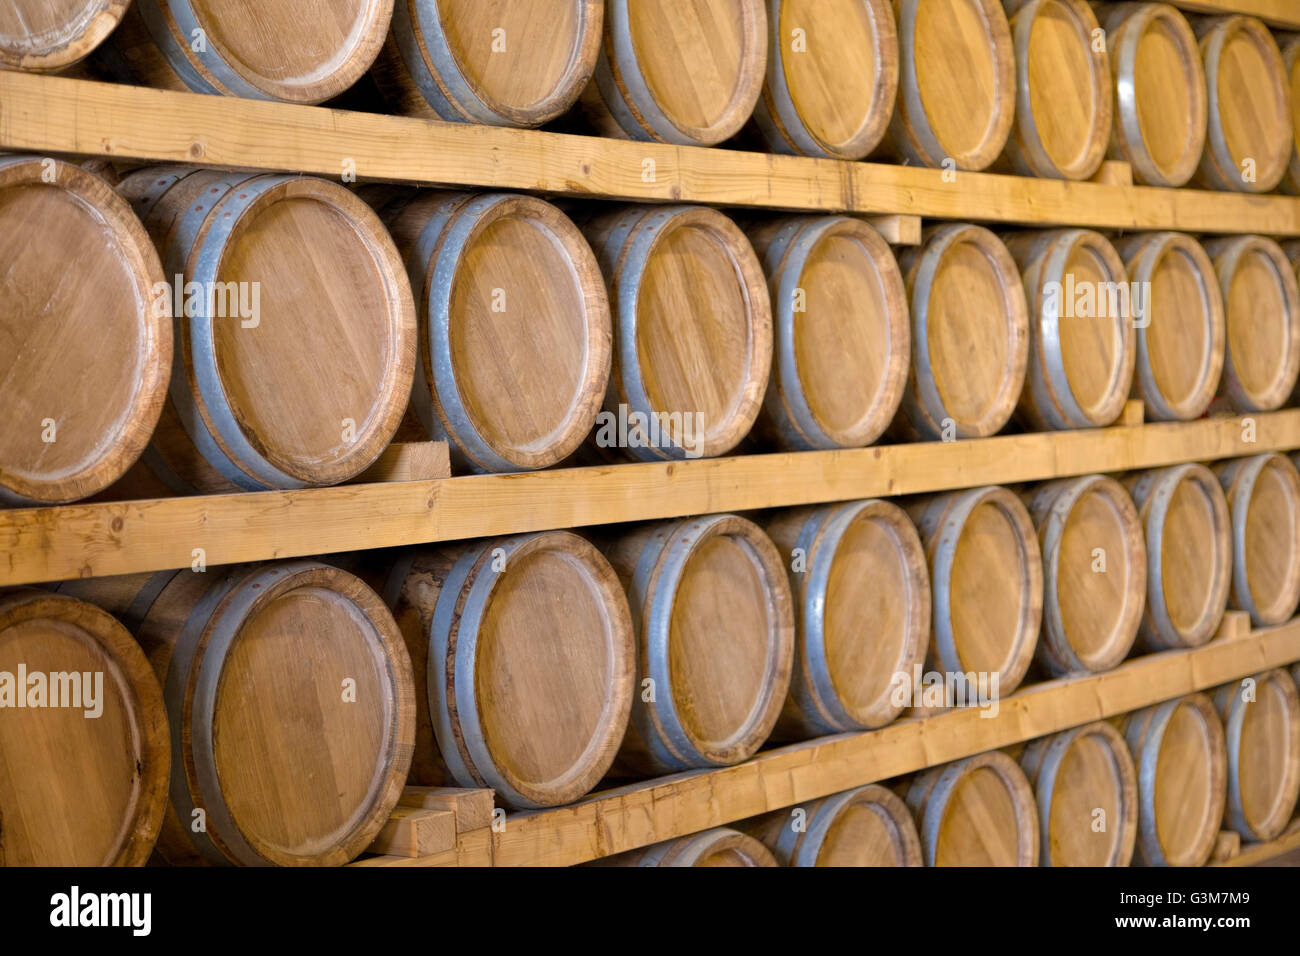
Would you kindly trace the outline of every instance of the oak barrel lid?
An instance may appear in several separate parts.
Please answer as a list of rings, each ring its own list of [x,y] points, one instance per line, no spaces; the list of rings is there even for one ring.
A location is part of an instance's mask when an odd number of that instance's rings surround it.
[[[938,434],[948,418],[957,438],[986,437],[1002,429],[1014,410],[1024,384],[1029,345],[1028,311],[1019,269],[1005,246],[994,234],[981,226],[953,223],[931,228],[921,249],[902,254],[911,306],[913,369],[903,407],[909,418]]]
[[[1195,694],[1129,715],[1125,733],[1139,773],[1139,849],[1147,865],[1199,866],[1209,858],[1223,818],[1226,782],[1226,755],[1224,729],[1209,697],[1203,694]]]
[[[1054,671],[1106,671],[1118,665],[1130,651],[1141,623],[1146,593],[1147,571],[1143,527],[1136,508],[1122,485],[1107,476],[1096,475],[1050,483],[1042,489],[1043,498],[1030,501],[1038,522],[1041,549],[1044,557],[1044,619],[1040,650],[1049,658]]]
[[[1131,490],[1144,521],[1148,556],[1148,598],[1143,630],[1148,643],[1164,647],[1200,646],[1212,638],[1223,615],[1231,583],[1231,524],[1226,499],[1215,475],[1201,464],[1186,464],[1145,473],[1131,480]]]
[[[373,840],[398,800],[410,766],[415,714],[410,662],[400,632],[380,597],[358,579],[339,569],[309,561],[291,561],[237,569],[208,596],[186,625],[165,687],[174,739],[180,743],[190,787],[171,788],[179,819],[189,821],[196,792],[208,817],[207,837],[221,840],[230,858],[252,865],[337,865],[351,860]],[[205,843],[199,849],[216,863],[215,851]],[[181,742],[177,727],[190,731]]]
[[[897,410],[906,382],[911,338],[906,289],[889,245],[867,223],[846,216],[782,219],[750,233],[764,253],[776,316],[776,354],[772,384],[765,399],[779,430],[792,432],[787,438],[802,446],[821,448],[865,446],[880,437]]]
[[[1048,866],[1128,866],[1133,855],[1137,833],[1138,798],[1136,770],[1126,742],[1117,729],[1108,721],[1100,721],[1031,742],[1021,757],[1021,764],[1035,789],[1040,829],[1041,864]]]
[[[116,28],[131,0],[8,0],[0,9],[0,68],[17,69],[41,72],[54,71],[73,65],[94,50]]]
[[[755,524],[734,515],[716,515],[675,523],[650,569],[643,563],[637,574],[648,578],[639,639],[646,645],[646,672],[658,690],[656,703],[648,715],[669,752],[680,761],[680,754],[702,754],[710,764],[724,765],[748,758],[768,736],[778,716],[788,687],[794,642],[792,598],[781,558],[772,542]]]
[[[1006,245],[1022,270],[1031,322],[1030,361],[1020,407],[1035,428],[1095,427],[1112,424],[1119,416],[1129,396],[1136,358],[1135,305],[1145,305],[1134,301],[1125,264],[1114,247],[1102,234],[1086,229],[1061,229],[1005,235]]]
[[[773,334],[770,300],[762,268],[747,239],[733,221],[717,211],[703,207],[675,206],[646,212],[623,254],[624,271],[616,293],[619,314],[617,382],[632,406],[683,416],[669,427],[670,436],[680,444],[686,415],[702,416],[703,433],[692,436],[703,458],[727,453],[747,434],[758,413],[770,372]]]
[[[1277,186],[1285,173],[1293,146],[1292,118],[1288,76],[1276,42],[1267,27],[1254,17],[1237,15],[1199,20],[1196,30],[1204,63],[1209,118],[1207,142],[1200,166],[1201,177],[1211,186],[1251,192],[1268,192]],[[1252,177],[1246,177],[1243,165],[1250,160]]]
[[[185,265],[186,278],[205,287],[211,283],[237,283],[260,298],[260,313],[251,320],[197,315],[182,327],[189,378],[201,396],[208,425],[243,467],[256,458],[266,461],[257,477],[273,486],[322,485],[346,480],[370,465],[388,443],[406,407],[415,363],[415,311],[409,282],[396,249],[376,214],[344,187],[320,179],[258,175],[223,191],[212,185],[213,204]]]
[[[1112,118],[1111,70],[1105,44],[1098,50],[1093,39],[1099,23],[1085,0],[1030,0],[1016,8],[1010,21],[1016,57],[1016,121],[1008,146],[1009,154],[1021,173],[1069,179],[1086,179],[1094,174],[1106,155]]]
[[[887,787],[871,784],[821,799],[802,808],[806,816],[800,829],[796,830],[791,812],[773,816],[781,828],[775,836],[774,856],[789,866],[858,867],[922,866],[922,851],[916,826],[904,802]],[[772,836],[764,836],[771,846]]]
[[[441,86],[435,101],[446,100],[470,122],[539,126],[571,107],[590,78],[599,52],[603,20],[602,0],[565,0],[540,5],[532,0],[508,0],[487,5],[480,0],[436,0],[432,4],[415,0],[397,0],[392,34],[405,58],[418,57],[434,67],[429,72],[430,81]]]
[[[301,103],[318,103],[338,95],[353,85],[371,67],[381,48],[392,18],[394,0],[332,0],[327,4],[313,5],[309,12],[293,4],[258,4],[225,0],[135,0],[149,34],[187,84],[195,91]],[[199,50],[194,50],[193,31],[202,30],[207,43]]]
[[[726,827],[719,827],[650,847],[640,856],[637,866],[702,867],[774,867],[779,866],[770,851],[754,837]]]
[[[899,98],[891,128],[891,138],[902,151],[936,167],[951,159],[958,169],[981,170],[993,162],[1002,151],[1014,121],[1016,80],[1011,34],[1005,13],[997,0],[896,0],[900,54]]]
[[[0,432],[0,504],[64,503],[97,493],[121,476],[139,458],[160,415],[172,362],[171,306],[156,295],[164,280],[158,256],[130,206],[99,178],[59,159],[0,155],[0,260],[6,264],[0,286],[0,403],[8,423]]]
[[[768,140],[784,152],[858,160],[868,154],[884,136],[893,108],[899,76],[897,35],[891,0],[768,0],[769,34],[767,78],[755,118]]]
[[[750,115],[762,89],[767,51],[767,17],[763,0],[718,0],[706,3],[695,0],[660,0],[650,3],[633,0],[610,0],[606,7],[604,47],[596,78],[605,102],[621,120],[619,125],[641,127],[644,137],[684,145],[714,145],[737,133]]]
[[[1300,373],[1300,294],[1294,269],[1278,243],[1261,236],[1247,235],[1212,240],[1204,245],[1207,253],[1212,257],[1225,305],[1226,352],[1219,392],[1229,400],[1236,411],[1273,411],[1287,403]]]
[[[156,841],[166,805],[170,758],[167,723],[161,692],[145,656],[127,630],[104,610],[69,597],[23,588],[0,597],[0,779],[0,865],[85,866],[144,865]],[[30,706],[39,685],[44,706],[16,708],[19,694]],[[62,675],[74,675],[76,683],[65,681]]]
[[[633,625],[623,588],[610,564],[590,542],[575,534],[556,531],[491,540],[465,551],[451,570],[434,613],[428,669],[430,708],[441,752],[458,779],[478,779],[516,806],[551,806],[574,801],[595,786],[611,765],[625,730],[632,698],[635,657]]]
[[[799,578],[804,656],[824,663],[828,687],[801,662],[797,675],[815,685],[813,696],[820,705],[831,710],[832,725],[879,727],[899,714],[891,699],[895,674],[910,674],[924,659],[930,624],[930,590],[923,545],[905,513],[890,501],[870,500],[836,507],[823,524],[806,523],[797,543],[812,557],[807,572]]]
[[[1038,823],[1032,790],[1021,768],[1005,753],[992,751],[935,768],[914,779],[907,792],[907,804],[917,816],[926,866],[1036,866],[1038,862]]]
[[[1254,677],[1254,698],[1247,702],[1243,680],[1225,685],[1215,694],[1215,704],[1224,722],[1228,756],[1228,795],[1226,823],[1248,839],[1266,842],[1280,835],[1290,823],[1300,791],[1300,694],[1286,668],[1277,668]]]
[[[1103,25],[1114,40],[1109,42],[1115,85],[1113,152],[1116,158],[1131,162],[1136,180],[1149,185],[1182,186],[1196,171],[1207,135],[1208,111],[1204,68],[1194,32],[1182,14],[1167,3],[1117,3],[1106,12]]]
[[[1035,527],[1022,502],[1007,489],[994,486],[945,496],[939,524],[931,529],[922,521],[932,571],[934,636],[931,658],[941,670],[953,673],[997,674],[1002,694],[1010,693],[1022,680],[1033,656],[1041,618],[1043,592],[1041,559]]]
[[[1138,351],[1135,369],[1135,392],[1145,401],[1148,416],[1158,420],[1189,420],[1202,415],[1215,394],[1223,367],[1226,336],[1223,297],[1211,260],[1203,247],[1188,235],[1168,232],[1135,236],[1116,245],[1127,265],[1130,280],[1145,291],[1147,313],[1138,329]]]
[[[428,318],[422,323],[421,376],[414,408],[424,416],[439,415],[459,448],[477,467],[500,471],[547,467],[564,459],[583,442],[604,399],[612,356],[612,327],[606,289],[596,258],[578,228],[556,207],[535,197],[485,193],[429,201],[456,204],[454,210],[433,213],[429,228],[420,236],[413,255],[435,261],[417,263],[411,277]],[[424,215],[425,201],[418,198],[404,215]],[[435,227],[445,216],[446,226],[438,236]],[[426,411],[425,393],[431,395],[432,407]]]
[[[1232,521],[1233,573],[1231,600],[1234,607],[1250,612],[1255,626],[1279,625],[1290,619],[1300,601],[1300,473],[1290,459],[1280,454],[1265,454],[1224,463],[1216,469],[1227,496]]]

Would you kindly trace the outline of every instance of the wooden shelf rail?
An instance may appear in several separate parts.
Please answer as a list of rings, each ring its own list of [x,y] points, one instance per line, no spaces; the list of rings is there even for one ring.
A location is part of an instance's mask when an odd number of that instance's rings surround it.
[[[1106,673],[1065,678],[1031,685],[1000,701],[996,716],[983,716],[976,707],[896,722],[876,731],[839,735],[769,750],[738,766],[675,775],[601,792],[569,807],[507,815],[499,833],[488,827],[459,834],[456,849],[419,858],[372,857],[356,865],[455,866],[572,865],[725,824],[876,781],[880,781],[1124,713],[1300,660],[1300,617],[1280,627],[1242,633],[1240,612],[1230,612],[1217,638],[1201,648],[1142,656]]]
[[[427,543],[544,530],[1015,483],[1097,472],[1114,472],[1300,448],[1300,408],[1250,418],[1215,418],[1186,423],[1151,424],[1069,432],[1020,434],[951,443],[918,443],[826,452],[781,453],[648,464],[623,464],[506,475],[482,475],[305,490],[0,510],[0,586],[189,567],[200,548],[206,564],[222,564]]]
[[[1239,867],[1252,866],[1268,862],[1292,852],[1300,849],[1300,820],[1294,821],[1288,832],[1275,840],[1265,843],[1243,845],[1239,853],[1226,860],[1211,865],[1222,867]]]
[[[939,170],[644,143],[544,132],[436,122],[419,119],[184,93],[0,71],[0,150],[90,155],[125,161],[198,164],[217,167],[306,173],[336,178],[352,167],[360,179],[531,191],[591,198],[654,202],[672,201],[796,210],[894,214],[1026,224],[1300,235],[1300,199],[959,172],[954,177]]]

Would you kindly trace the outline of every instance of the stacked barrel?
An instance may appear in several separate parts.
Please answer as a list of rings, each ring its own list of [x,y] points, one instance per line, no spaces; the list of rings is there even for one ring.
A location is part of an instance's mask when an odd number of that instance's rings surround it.
[[[767,452],[803,453],[1114,426],[1135,398],[1151,422],[1190,422],[1211,413],[1251,417],[1291,405],[1300,373],[1300,244],[1266,236],[1007,228],[935,220],[905,248],[858,215],[727,212],[692,204],[595,204],[504,192],[409,188],[182,166],[126,168],[6,153],[0,164],[0,360],[0,507],[318,488],[354,480],[399,436],[446,442],[456,472],[505,474],[576,464],[629,465]],[[963,706],[990,709],[1027,682],[1112,671],[1133,655],[1196,649],[1215,639],[1229,609],[1261,628],[1287,623],[1300,605],[1300,457],[1272,453],[1116,475],[1076,474],[1031,486],[992,486],[577,531],[547,530],[429,547],[76,581],[0,593],[0,671],[76,675],[85,713],[22,707],[0,721],[0,864],[337,865],[365,852],[406,786],[491,789],[499,806],[524,811],[571,805],[605,783],[736,766],[770,746],[875,729]],[[1124,162],[1141,186],[1300,194],[1300,43],[1247,16],[1187,17],[1166,3],[1087,4],[1084,0],[558,0],[554,3],[376,0],[314,6],[318,17],[172,0],[16,1],[0,11],[0,69],[88,73],[173,90],[302,104],[334,102],[454,123],[564,129],[636,141],[931,167],[940,183],[979,171],[1082,182]],[[1292,671],[1278,668],[1133,712],[656,844],[612,861],[636,866],[1202,865],[1223,827],[1259,843],[1283,833],[1300,793],[1300,703]]]

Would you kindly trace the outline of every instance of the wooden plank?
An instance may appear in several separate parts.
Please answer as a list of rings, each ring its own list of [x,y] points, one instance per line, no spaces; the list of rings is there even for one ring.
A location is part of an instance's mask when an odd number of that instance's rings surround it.
[[[446,442],[393,442],[373,464],[350,483],[357,484],[402,481],[427,480],[450,477],[449,449]]]
[[[1117,424],[1123,426],[1139,426],[1144,424],[1145,420],[1144,402],[1140,400],[1130,399],[1124,405]]]
[[[469,866],[480,867],[491,866],[493,849],[490,828],[481,828],[461,835],[455,847],[439,853],[416,857],[389,855],[366,856],[348,865],[355,867],[465,867]]]
[[[735,767],[676,775],[603,792],[569,807],[509,815],[500,833],[492,833],[494,865],[570,865],[714,827],[823,796],[1124,713],[1253,674],[1300,659],[1300,624],[1300,620],[1229,641],[1217,641],[1193,650],[1163,652],[1133,659],[1111,672],[1055,680],[1030,686],[999,702],[996,716],[985,717],[975,708],[952,711],[919,720],[904,720],[872,732],[839,735],[771,750]]]
[[[1049,225],[1300,235],[1300,199],[1043,179],[865,163],[655,144],[379,115],[5,72],[0,73],[0,150],[95,155],[121,160],[200,164],[215,167],[310,173],[333,178],[354,170],[358,179],[523,190],[583,197],[651,202],[674,201],[809,211],[845,211]]]
[[[922,235],[922,221],[919,216],[897,215],[871,216],[866,219],[890,244],[914,246],[920,244]]]
[[[398,802],[403,807],[450,811],[455,815],[457,832],[461,833],[490,826],[492,822],[494,807],[494,795],[492,790],[482,789],[466,789],[414,786],[407,786]]]
[[[1105,160],[1091,178],[1091,182],[1115,186],[1133,186],[1132,166],[1127,162],[1111,160]]]
[[[1244,844],[1239,853],[1225,860],[1212,863],[1213,866],[1236,867],[1251,866],[1267,862],[1278,857],[1300,849],[1300,828],[1293,828],[1290,832],[1271,842],[1258,844]]]
[[[1097,472],[1110,472],[1300,448],[1300,408],[1253,416],[1253,434],[1232,418],[1051,433],[1020,434],[951,443],[933,442],[825,452],[787,453],[647,464],[623,464],[507,475],[486,475],[305,490],[102,503],[0,511],[0,586],[187,567],[200,547],[210,565],[378,548],[542,530],[937,491],[999,483],[1006,484]]]
[[[445,810],[432,810],[398,806],[367,850],[372,853],[414,858],[448,851],[456,847],[457,835],[455,814]]]
[[[1282,29],[1300,30],[1300,4],[1293,0],[1170,0],[1172,5],[1190,13],[1213,14],[1245,14],[1263,20],[1271,26]]]
[[[1240,835],[1236,831],[1228,830],[1220,830],[1211,854],[1210,864],[1226,862],[1237,856],[1241,851],[1242,844]]]

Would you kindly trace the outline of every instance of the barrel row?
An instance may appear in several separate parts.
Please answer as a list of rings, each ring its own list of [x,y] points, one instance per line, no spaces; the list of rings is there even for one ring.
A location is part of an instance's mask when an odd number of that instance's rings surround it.
[[[1192,420],[1212,406],[1244,413],[1276,409],[1291,401],[1300,366],[1300,245],[1250,235],[1201,244],[1178,233],[1139,234],[1114,243],[1089,229],[995,234],[972,224],[941,223],[898,257],[865,221],[842,216],[781,216],[735,221],[712,209],[694,206],[559,208],[534,197],[366,187],[354,192],[320,179],[168,167],[131,172],[114,191],[77,166],[35,158],[0,158],[4,252],[22,267],[0,314],[0,331],[26,344],[8,359],[38,374],[0,375],[0,395],[18,423],[0,438],[0,502],[57,504],[97,494],[129,472],[111,495],[121,498],[322,486],[350,479],[370,465],[397,432],[448,441],[457,470],[507,472],[600,460],[674,460],[769,448],[804,450],[863,446],[883,438],[948,440],[993,435],[1013,418],[1036,430],[1113,424],[1132,393],[1156,420]],[[88,309],[113,336],[83,335]],[[79,272],[72,281],[63,265],[71,249]]]
[[[1200,866],[1209,861],[1222,827],[1237,832],[1243,841],[1265,842],[1278,838],[1291,821],[1300,795],[1300,695],[1287,669],[1278,669],[1118,717],[928,769],[910,778],[864,786],[766,815],[599,861],[602,866],[1130,866]]]
[[[1300,188],[1300,161],[1292,137],[1297,36],[1274,37],[1259,20],[1241,15],[1187,18],[1163,2],[1091,5],[1080,0],[741,0],[711,5],[682,0],[647,4],[618,0],[563,0],[542,9],[526,0],[484,5],[473,0],[365,0],[312,17],[272,13],[253,19],[191,0],[96,0],[88,5],[19,0],[0,19],[0,67],[52,72],[76,64],[118,27],[96,58],[96,71],[165,88],[301,103],[322,102],[355,86],[348,105],[388,108],[447,121],[537,127],[575,107],[603,135],[689,145],[714,145],[738,134],[773,152],[848,159],[877,156],[950,169],[996,168],[1039,177],[1088,179],[1108,154],[1131,164],[1140,182],[1178,187],[1192,178],[1210,188],[1251,192]]]
[[[1207,467],[1192,464],[1131,476],[1124,485],[1102,475],[1060,480],[1017,494],[994,486],[895,503],[871,500],[773,513],[763,527],[734,514],[652,523],[616,536],[547,532],[481,540],[427,551],[361,552],[330,559],[64,582],[54,594],[32,589],[11,592],[0,606],[0,672],[109,674],[110,695],[95,694],[104,722],[74,710],[37,710],[5,724],[20,762],[44,766],[63,735],[87,747],[85,773],[104,782],[106,815],[162,814],[141,795],[171,789],[159,853],[172,863],[342,863],[364,848],[405,784],[491,788],[504,805],[529,809],[572,803],[608,776],[641,777],[741,763],[765,744],[883,726],[902,714],[959,706],[992,707],[1036,666],[1049,676],[1116,667],[1137,640],[1148,651],[1209,641],[1229,600],[1263,624],[1289,619],[1300,596],[1300,474],[1283,455],[1263,455]],[[13,859],[138,860],[141,850],[118,839],[135,831],[114,825],[109,842],[94,814],[62,844],[39,841],[69,807],[53,766],[0,788],[0,809],[40,797],[31,830],[9,831]],[[135,748],[96,747],[97,733],[126,735]],[[328,801],[302,785],[320,774],[332,780]]]

